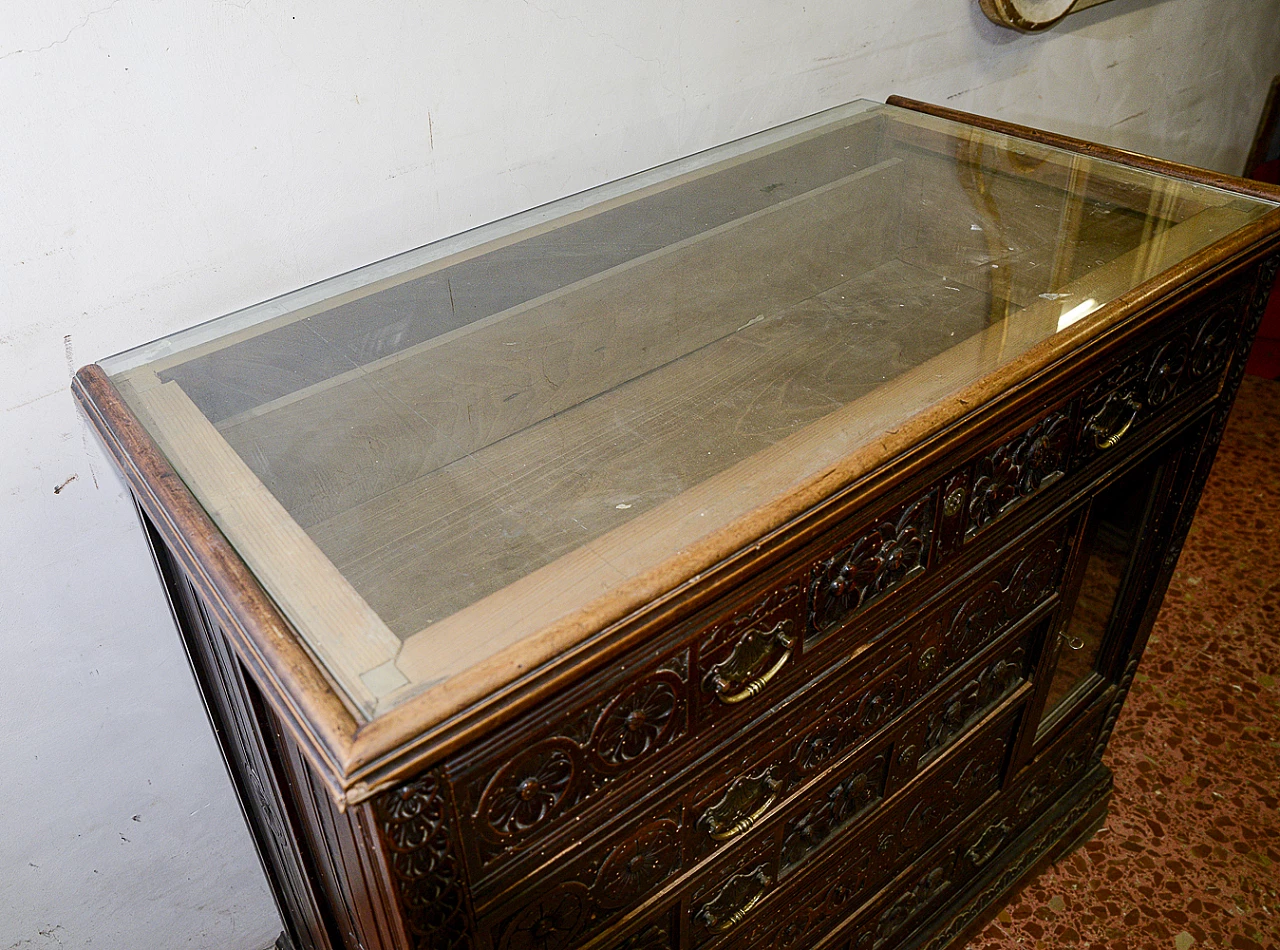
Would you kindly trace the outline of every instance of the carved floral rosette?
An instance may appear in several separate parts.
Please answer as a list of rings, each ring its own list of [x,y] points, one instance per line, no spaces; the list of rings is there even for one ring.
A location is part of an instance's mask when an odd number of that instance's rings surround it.
[[[499,950],[571,950],[619,917],[626,909],[650,894],[681,869],[681,824],[670,817],[648,822],[603,855],[583,860],[566,872],[566,879],[539,890],[522,906],[495,926],[495,942]],[[658,940],[667,936],[660,927],[651,927],[634,936],[638,943],[622,945],[639,947],[666,946]]]
[[[969,498],[969,514],[968,533],[973,534],[996,519],[1017,502],[1029,497],[1065,473],[1071,444],[1072,422],[1069,410],[1063,409],[1051,413],[1022,433],[978,458],[974,464],[974,479]]]
[[[475,841],[482,863],[517,850],[528,836],[545,828],[559,816],[580,805],[616,775],[674,741],[687,731],[686,665],[681,661],[651,672],[606,699],[593,701],[585,709],[566,717],[562,733],[538,738],[495,770],[481,792],[471,815],[472,828],[478,833]]]
[[[932,488],[926,495],[894,512],[863,533],[840,553],[815,567],[810,587],[810,616],[813,629],[825,632],[926,568],[933,534],[937,496]]]

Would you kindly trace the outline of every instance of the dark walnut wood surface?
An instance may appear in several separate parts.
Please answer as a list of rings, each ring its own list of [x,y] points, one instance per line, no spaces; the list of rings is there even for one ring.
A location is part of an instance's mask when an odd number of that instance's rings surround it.
[[[1111,778],[1100,760],[1132,679],[1216,449],[1279,258],[1280,216],[1272,212],[1121,296],[1086,344],[1060,341],[965,391],[973,403],[883,438],[876,463],[818,489],[816,501],[630,613],[443,715],[413,700],[371,720],[353,708],[176,475],[100,369],[82,370],[75,391],[130,481],[215,728],[295,947],[515,950],[947,947],[981,923],[984,910],[1046,862],[1085,839],[1105,816]],[[814,365],[883,364],[874,333],[832,340],[827,321],[848,319],[852,291],[864,308],[920,287],[926,261],[871,261],[831,299],[811,298],[800,321],[758,326],[687,364],[693,377],[749,401],[766,429],[775,387],[803,383],[815,410],[861,396],[858,372],[805,375]],[[376,599],[437,572],[472,574],[501,589],[502,567],[470,561],[466,538],[432,528],[431,500],[404,510],[395,499],[496,448],[535,459],[547,435],[533,424],[342,509],[313,512],[316,541]],[[704,390],[648,391],[643,375],[567,412],[616,412],[626,402],[644,440],[688,438],[687,472],[713,478],[734,460],[693,452],[709,440],[682,423]],[[632,477],[663,505],[642,454],[594,456],[589,441],[556,455],[565,464],[539,497],[512,475],[483,488],[564,517],[596,459],[611,486]],[[421,558],[380,565],[337,522],[362,507],[361,526],[405,510],[403,532],[419,534]],[[1233,190],[1237,182],[1028,130],[1037,140]],[[940,302],[936,318],[909,331],[918,348],[942,352],[963,312]],[[226,433],[259,417],[239,415],[281,392],[257,392],[211,409]],[[552,563],[567,553],[550,532],[537,552],[514,546],[513,563]],[[829,347],[816,362],[786,363],[797,346]],[[1014,307],[1027,289],[1012,285],[985,302]],[[349,345],[377,355],[378,333],[353,334]],[[761,448],[746,431],[724,451],[750,454]],[[403,631],[428,618],[406,601]],[[473,299],[466,306],[499,309],[512,301]],[[1022,129],[946,113],[1002,132]],[[501,473],[496,455],[480,467]]]

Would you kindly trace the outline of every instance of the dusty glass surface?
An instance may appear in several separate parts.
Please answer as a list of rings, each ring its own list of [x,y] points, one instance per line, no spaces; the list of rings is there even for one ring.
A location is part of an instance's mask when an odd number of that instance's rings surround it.
[[[104,367],[189,486],[356,705],[369,714],[497,657],[534,633],[568,623],[605,597],[640,598],[662,584],[660,565],[706,542],[904,420],[998,368],[1140,283],[1272,209],[1271,204],[873,103],[855,103],[527,213],[216,321],[104,362]]]

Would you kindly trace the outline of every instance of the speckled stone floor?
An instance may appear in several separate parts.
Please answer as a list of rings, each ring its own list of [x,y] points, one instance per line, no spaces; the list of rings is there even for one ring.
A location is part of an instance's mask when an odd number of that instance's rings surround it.
[[[1106,759],[1115,774],[1115,793],[1107,825],[1090,841],[1017,894],[968,945],[973,950],[1075,947],[1113,949],[1223,947],[1250,950],[1280,946],[1280,383],[1246,375],[1194,524]]]

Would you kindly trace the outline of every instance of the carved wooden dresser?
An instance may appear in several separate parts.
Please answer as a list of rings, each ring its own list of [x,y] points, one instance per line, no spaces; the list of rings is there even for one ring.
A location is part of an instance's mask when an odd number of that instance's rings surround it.
[[[1280,195],[1262,186],[904,100],[847,105],[408,253],[82,369],[73,388],[131,486],[226,761],[287,926],[284,941],[300,948],[521,950],[943,947],[961,939],[1004,894],[1096,829],[1106,813],[1111,777],[1101,760],[1206,478],[1280,254]]]

